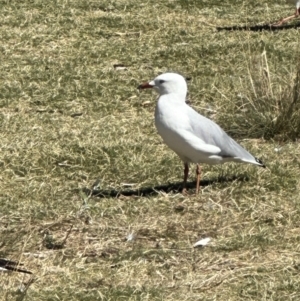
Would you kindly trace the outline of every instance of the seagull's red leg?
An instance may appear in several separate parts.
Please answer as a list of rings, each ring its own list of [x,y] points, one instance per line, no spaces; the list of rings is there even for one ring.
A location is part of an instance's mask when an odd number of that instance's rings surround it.
[[[186,193],[187,192],[186,187],[187,180],[189,172],[189,167],[188,163],[184,163],[184,177],[183,186],[182,193]]]
[[[294,18],[297,18],[299,16],[300,12],[300,7],[298,10],[297,8],[295,14],[292,15],[285,18],[284,18],[278,22],[277,22],[271,25],[274,26],[279,26],[288,21]]]
[[[199,193],[200,185],[201,172],[201,168],[199,164],[197,164],[196,171],[197,182],[196,187],[196,194],[197,194]]]

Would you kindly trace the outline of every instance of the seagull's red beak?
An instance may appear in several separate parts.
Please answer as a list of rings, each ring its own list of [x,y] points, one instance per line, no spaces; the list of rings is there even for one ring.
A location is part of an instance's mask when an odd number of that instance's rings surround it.
[[[144,83],[142,84],[141,84],[136,88],[140,89],[153,88],[154,86],[149,83]]]

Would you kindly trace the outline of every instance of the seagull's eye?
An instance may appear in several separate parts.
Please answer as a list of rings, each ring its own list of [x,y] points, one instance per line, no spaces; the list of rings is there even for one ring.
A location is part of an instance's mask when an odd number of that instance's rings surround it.
[[[165,81],[166,80],[159,80],[159,84],[163,84]]]

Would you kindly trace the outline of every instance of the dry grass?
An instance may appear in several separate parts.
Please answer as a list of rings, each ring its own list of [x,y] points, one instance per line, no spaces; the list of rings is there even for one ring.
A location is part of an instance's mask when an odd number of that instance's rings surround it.
[[[299,36],[299,30],[251,32],[217,32],[214,26],[224,26],[262,23],[279,19],[294,10],[284,2],[262,1],[180,1],[149,2],[128,0],[110,1],[40,1],[1,1],[1,17],[0,113],[1,131],[0,256],[22,261],[34,274],[34,282],[25,287],[31,277],[13,273],[0,275],[0,300],[277,300],[300,300],[300,244],[299,165],[300,147],[295,141],[299,136]],[[91,187],[96,179],[100,180],[100,190],[124,191],[128,185],[133,190],[182,181],[182,163],[160,140],[153,125],[154,94],[137,92],[136,85],[170,69],[193,78],[189,85],[189,98],[193,107],[219,123],[269,167],[265,170],[245,165],[228,164],[221,167],[204,166],[205,180],[213,180],[222,174],[225,178],[238,177],[235,181],[215,182],[203,188],[200,196],[191,195],[186,197],[176,192],[113,197],[86,196],[81,189]],[[201,249],[192,249],[197,239],[212,236],[212,243]],[[115,68],[115,64],[123,64],[127,69]],[[132,233],[134,240],[126,241]],[[248,181],[239,181],[243,177],[248,177]]]

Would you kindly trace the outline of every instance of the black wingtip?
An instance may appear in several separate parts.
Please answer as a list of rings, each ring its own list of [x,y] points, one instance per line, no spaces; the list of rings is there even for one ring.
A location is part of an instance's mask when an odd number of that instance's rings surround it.
[[[257,163],[259,163],[261,167],[266,168],[266,166],[260,159],[256,158],[255,159]]]

